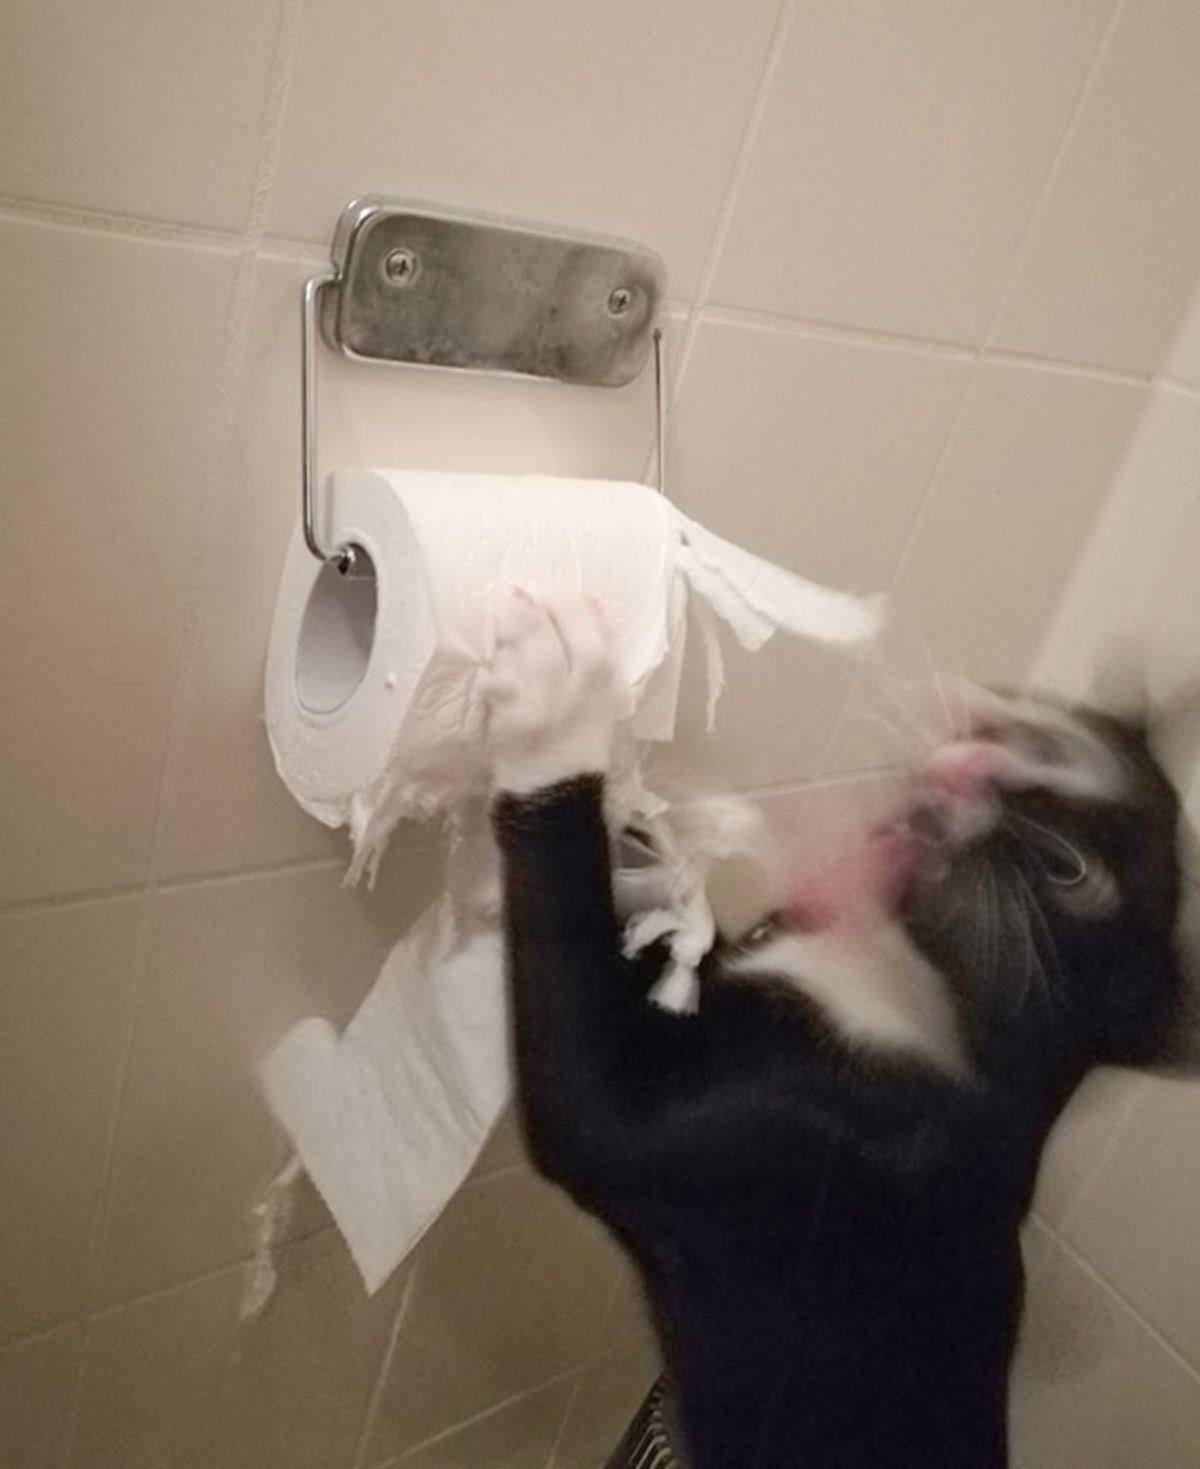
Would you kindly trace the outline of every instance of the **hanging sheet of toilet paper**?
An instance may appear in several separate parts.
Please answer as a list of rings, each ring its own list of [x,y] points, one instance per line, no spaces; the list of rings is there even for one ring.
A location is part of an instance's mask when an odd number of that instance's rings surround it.
[[[485,712],[475,686],[493,651],[495,609],[513,586],[593,595],[604,607],[618,672],[633,697],[608,798],[614,830],[633,823],[651,835],[655,856],[618,877],[629,951],[664,940],[671,957],[654,999],[682,1011],[696,1004],[695,966],[714,938],[704,886],[709,863],[752,845],[753,821],[735,805],[709,804],[707,817],[682,819],[641,780],[643,745],[672,738],[688,623],[697,625],[708,667],[710,720],[723,678],[715,623],[724,622],[742,648],[753,652],[777,631],[848,644],[874,635],[879,605],[806,581],[706,531],[645,484],[542,477],[370,470],[332,475],[326,493],[326,544],[354,543],[366,553],[351,579],[318,564],[297,532],[285,563],[268,654],[266,685],[267,727],[278,772],[299,804],[322,823],[348,827],[354,849],[347,880],[373,874],[390,835],[402,818],[442,818],[451,833],[443,895],[399,941],[355,1017],[340,1035],[320,1017],[302,1021],[284,1036],[262,1068],[266,1096],[340,1227],[369,1291],[380,1286],[428,1228],[470,1170],[510,1094],[497,858],[488,828]]]

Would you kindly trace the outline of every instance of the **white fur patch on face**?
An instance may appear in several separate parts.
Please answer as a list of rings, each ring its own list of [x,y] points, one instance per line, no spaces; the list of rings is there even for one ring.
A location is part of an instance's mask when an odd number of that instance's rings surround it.
[[[756,974],[781,979],[819,1006],[830,1023],[849,1044],[915,1055],[955,1078],[966,1078],[969,1069],[955,1013],[941,976],[915,948],[899,923],[882,923],[868,935],[832,929],[812,933],[787,931],[736,957],[728,967],[732,973]]]
[[[487,735],[496,789],[525,795],[580,775],[602,773],[608,768],[616,722],[627,710],[616,679],[608,633],[598,606],[586,599],[547,595],[538,597],[515,589],[498,611],[495,653],[490,666],[480,677],[476,688],[488,707]]]

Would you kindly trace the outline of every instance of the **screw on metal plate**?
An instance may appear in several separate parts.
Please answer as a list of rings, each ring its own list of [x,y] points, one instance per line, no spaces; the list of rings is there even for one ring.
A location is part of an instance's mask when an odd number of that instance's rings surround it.
[[[329,346],[354,360],[499,373],[596,386],[619,386],[633,381],[653,349],[657,439],[657,483],[663,489],[666,409],[662,333],[654,324],[665,283],[665,268],[655,254],[629,241],[567,233],[551,227],[430,208],[372,196],[350,201],[337,224],[330,267],[304,283],[301,368],[302,530],[308,550],[348,578],[371,574],[371,557],[362,547],[321,534],[317,502],[317,329]]]
[[[391,250],[384,259],[384,274],[391,284],[402,287],[410,286],[415,282],[420,271],[420,259],[414,251],[405,247],[398,247]]]

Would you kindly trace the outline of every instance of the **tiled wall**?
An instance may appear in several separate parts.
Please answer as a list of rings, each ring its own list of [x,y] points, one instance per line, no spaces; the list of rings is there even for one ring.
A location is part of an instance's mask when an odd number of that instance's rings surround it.
[[[533,1180],[509,1131],[399,1278],[368,1303],[318,1202],[304,1194],[288,1227],[275,1300],[255,1323],[237,1319],[254,1205],[285,1154],[253,1087],[254,1063],[296,1015],[347,1017],[432,880],[419,832],[394,849],[375,894],[341,890],[342,842],[295,811],[272,773],[261,726],[261,670],[275,584],[297,501],[297,296],[348,197],[373,190],[626,234],[660,249],[670,271],[672,493],[713,527],[823,580],[894,592],[897,620],[885,653],[862,667],[795,645],[734,666],[715,738],[688,731],[685,758],[760,791],[775,813],[817,813],[897,757],[898,667],[926,659],[971,675],[1018,676],[1036,655],[1076,564],[1097,565],[1098,509],[1160,431],[1186,455],[1196,373],[1169,353],[1200,275],[1200,95],[1192,82],[1200,15],[1192,0],[906,0],[214,0],[196,7],[142,0],[9,0],[0,19],[0,422],[3,426],[0,960],[0,1465],[79,1469],[376,1469],[380,1465],[581,1469],[597,1464],[653,1367],[625,1275],[594,1229]],[[1025,1466],[1186,1464],[1170,1444],[1200,1442],[1198,1355],[1187,1277],[1197,1190],[1188,1166],[1187,1096],[1148,1086],[1098,1105],[1065,1140],[1043,1212],[1046,1277],[1114,1323],[1102,1355],[1048,1368],[1029,1400]],[[325,459],[638,476],[650,446],[649,384],[609,393],[324,364]],[[1150,1219],[1129,1203],[1151,1190],[1162,1205]]]
[[[1200,1127],[1200,1084],[1113,1072],[1096,1077],[1077,1098],[1051,1146],[1037,1200],[1032,1301],[1016,1401],[1019,1435],[1031,1464],[1134,1465],[1166,1469],[1193,1463],[1200,1441],[1200,1258],[1200,1171],[1195,1162]],[[1200,830],[1200,702],[1196,642],[1200,617],[1200,337],[1194,313],[1162,367],[1131,450],[1071,578],[1037,661],[1037,677],[1059,690],[1083,693],[1098,679],[1107,697],[1132,709],[1148,706],[1158,747],[1184,796],[1192,831]],[[1195,972],[1200,971],[1200,870],[1193,838],[1188,861],[1186,951]]]

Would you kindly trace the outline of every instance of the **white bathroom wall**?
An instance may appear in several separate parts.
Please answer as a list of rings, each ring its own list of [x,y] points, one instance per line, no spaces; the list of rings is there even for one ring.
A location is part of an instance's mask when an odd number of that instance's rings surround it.
[[[1068,1451],[1081,1463],[1184,1464],[1195,1451],[1194,1386],[1200,1363],[1200,1257],[1193,1225],[1200,1207],[1200,1175],[1195,1162],[1195,1137],[1200,1124],[1200,1081],[1109,1073],[1096,1078],[1075,1101],[1051,1147],[1037,1201],[1039,1246],[1030,1327],[1019,1380],[1018,1419],[1035,1462],[1055,1463]],[[1194,309],[1162,364],[1148,409],[1046,633],[1035,670],[1038,681],[1059,692],[1086,696],[1097,691],[1115,707],[1149,714],[1154,741],[1183,796],[1188,824],[1185,955],[1191,971],[1200,980],[1200,872],[1193,835],[1200,827],[1200,698],[1196,636],[1200,623],[1200,360]],[[1133,1425],[1162,1424],[1148,1437]],[[1200,1079],[1200,1036],[1194,1071]]]
[[[584,1469],[601,1461],[654,1367],[632,1293],[612,1248],[530,1174],[509,1128],[408,1267],[368,1303],[317,1200],[303,1192],[286,1233],[276,1300],[253,1325],[237,1320],[254,1205],[286,1154],[252,1082],[255,1061],[296,1015],[347,1016],[437,874],[428,836],[405,833],[375,894],[342,890],[343,843],[296,812],[274,776],[261,729],[261,667],[278,569],[298,502],[298,295],[348,198],[372,190],[629,235],[662,251],[670,270],[671,493],[713,527],[822,580],[895,594],[886,663],[989,677],[1021,676],[1045,642],[1065,587],[1098,553],[1102,507],[1143,497],[1129,475],[1196,381],[1196,346],[1166,363],[1198,281],[1200,98],[1189,77],[1200,16],[1189,0],[910,0],[904,6],[817,0],[214,0],[200,8],[148,0],[11,0],[0,17],[0,415],[5,453],[0,591],[3,1023],[0,1050],[0,1466],[412,1469]],[[1139,1176],[1097,1164],[1115,1136],[1100,1106],[1064,1142],[1043,1207],[1048,1271],[1114,1308],[1120,1351],[1098,1372],[1066,1371],[1021,1417],[1023,1466],[1182,1464],[1171,1445],[1200,1440],[1194,1342],[1168,1311],[1188,1263],[1187,1199],[1167,1192],[1151,1248],[1114,1223]],[[323,359],[324,459],[639,475],[651,444],[649,383],[610,393],[357,367]],[[866,716],[894,675],[795,645],[734,665],[715,737],[688,728],[679,751],[690,765],[757,791],[780,823],[797,830],[875,788],[899,747]],[[1183,1112],[1157,1140],[1159,1093],[1146,1088],[1124,1136],[1164,1189],[1187,1137]],[[1160,521],[1183,566],[1184,499],[1178,487]],[[1124,1424],[1093,1444],[1096,1413],[1120,1402]],[[1146,554],[1144,598],[1161,595]]]

